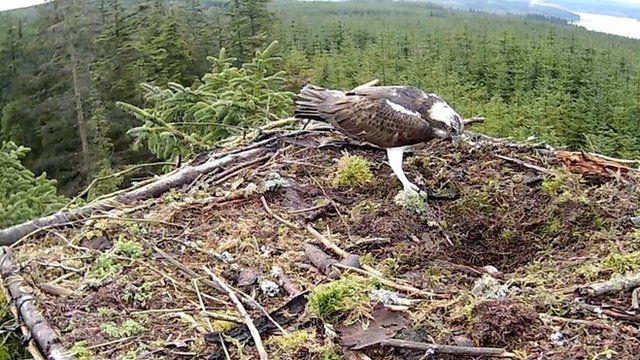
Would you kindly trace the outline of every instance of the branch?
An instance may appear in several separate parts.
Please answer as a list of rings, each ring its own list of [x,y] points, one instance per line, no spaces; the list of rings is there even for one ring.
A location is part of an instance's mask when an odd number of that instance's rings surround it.
[[[60,210],[65,210],[79,199],[85,195],[100,181],[121,176],[138,169],[146,167],[171,165],[175,165],[175,163],[169,162],[159,162],[155,163],[149,163],[136,165],[115,173],[100,177],[96,178],[91,182],[87,188],[86,188],[69,202],[66,206]]]
[[[575,291],[580,295],[585,296],[598,296],[609,293],[617,293],[634,289],[640,287],[640,272],[629,275],[616,277],[607,281],[595,283],[579,288]]]
[[[214,282],[228,294],[230,299],[232,300],[245,323],[249,330],[253,339],[261,360],[267,360],[268,356],[264,347],[261,340],[260,334],[255,326],[253,321],[246,311],[244,307],[236,295],[230,287],[210,270],[205,266],[203,266],[203,270],[209,275]]]
[[[369,87],[375,86],[379,84],[379,79],[374,79],[364,84],[358,86],[351,90],[352,91],[356,91],[364,88]]]
[[[484,123],[485,119],[484,117],[470,117],[472,118],[465,119],[464,118],[462,122],[465,127],[467,126],[470,126],[476,123]]]
[[[508,352],[501,348],[476,347],[444,345],[418,342],[395,339],[388,339],[378,343],[383,346],[397,347],[425,351],[432,351],[433,353],[459,355],[482,356],[487,356],[505,358],[515,358],[516,354]]]
[[[9,302],[15,304],[14,315],[17,320],[21,320],[24,324],[22,330],[25,336],[32,337],[35,341],[40,351],[50,360],[70,360],[71,358],[63,346],[60,341],[59,336],[40,313],[34,303],[33,290],[24,280],[18,271],[13,256],[12,250],[8,247],[2,247],[0,250],[0,272]],[[35,357],[40,354],[34,354]]]
[[[33,220],[1,230],[0,231],[0,245],[11,245],[23,237],[41,228],[59,226],[74,221],[86,218],[99,211],[108,211],[114,209],[117,204],[130,204],[137,201],[159,196],[171,189],[193,182],[198,176],[209,173],[237,159],[249,158],[263,151],[257,148],[243,151],[234,154],[230,154],[215,160],[210,160],[199,165],[187,165],[173,172],[160,177],[155,181],[140,188],[125,192],[115,197],[94,202],[79,208],[67,211],[59,211],[51,215]]]

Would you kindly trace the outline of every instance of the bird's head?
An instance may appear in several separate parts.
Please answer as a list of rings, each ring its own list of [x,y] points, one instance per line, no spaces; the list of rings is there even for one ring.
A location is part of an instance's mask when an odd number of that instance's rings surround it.
[[[435,133],[437,137],[445,139],[454,139],[460,136],[464,130],[464,124],[461,116],[444,101],[440,101],[435,103],[429,111],[430,118],[433,120],[432,125]]]

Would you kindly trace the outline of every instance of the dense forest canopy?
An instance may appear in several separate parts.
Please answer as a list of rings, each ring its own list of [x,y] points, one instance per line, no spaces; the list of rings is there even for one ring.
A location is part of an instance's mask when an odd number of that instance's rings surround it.
[[[290,114],[292,93],[308,82],[327,87],[347,88],[377,77],[385,84],[410,84],[441,95],[466,116],[483,115],[488,121],[479,129],[488,134],[526,139],[532,136],[553,144],[629,158],[640,158],[640,41],[591,32],[544,15],[502,16],[473,12],[457,12],[424,3],[380,1],[317,2],[250,0],[209,1],[59,0],[38,7],[0,14],[0,140],[6,149],[22,146],[32,149],[20,155],[25,166],[35,174],[57,180],[60,193],[72,197],[97,178],[107,177],[137,163],[171,160],[214,145],[224,137]],[[132,177],[119,177],[94,188],[89,197],[109,192],[132,181]],[[274,39],[279,42],[254,59],[255,50],[264,50]],[[161,171],[160,166],[142,171]]]

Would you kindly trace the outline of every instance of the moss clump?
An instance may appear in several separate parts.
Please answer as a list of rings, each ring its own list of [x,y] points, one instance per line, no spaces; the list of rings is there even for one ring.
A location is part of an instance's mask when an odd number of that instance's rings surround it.
[[[124,256],[134,259],[140,258],[143,253],[143,249],[141,245],[135,241],[129,240],[124,236],[120,235],[116,243],[116,249],[117,253],[121,254]]]
[[[613,253],[609,255],[601,261],[602,266],[606,269],[612,271],[616,273],[623,273],[629,271],[634,271],[640,268],[640,252],[633,252],[628,254]]]
[[[86,341],[81,341],[73,344],[73,345],[70,349],[70,351],[74,360],[89,360],[93,358],[94,357],[91,351],[87,348],[86,343]]]
[[[274,348],[275,353],[282,355],[295,353],[299,349],[303,347],[307,343],[316,339],[316,334],[314,330],[299,330],[288,333],[288,335],[276,336],[270,338],[265,344]]]
[[[320,285],[310,294],[308,305],[313,315],[325,322],[332,324],[336,324],[342,320],[346,323],[352,323],[362,315],[371,311],[370,301],[368,296],[370,291],[376,288],[375,282],[369,279],[358,276],[345,276],[345,277],[327,284]]]
[[[114,275],[120,271],[122,267],[110,253],[100,254],[87,273],[87,277],[101,281],[110,277]]]
[[[144,330],[144,326],[132,319],[128,319],[121,326],[117,326],[115,323],[111,322],[100,325],[100,330],[104,333],[109,337],[114,338],[123,338],[132,336],[136,335],[140,333]]]
[[[370,169],[370,164],[368,160],[360,156],[354,155],[345,155],[339,160],[333,181],[333,186],[340,188],[354,188],[362,186],[372,181],[373,179],[373,175]]]

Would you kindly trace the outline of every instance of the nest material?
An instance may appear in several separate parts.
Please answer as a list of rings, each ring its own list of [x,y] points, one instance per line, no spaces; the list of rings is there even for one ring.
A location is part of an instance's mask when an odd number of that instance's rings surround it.
[[[271,139],[223,154],[208,154],[200,165],[188,165],[207,169],[179,181],[161,183],[184,170],[159,179],[154,191],[107,208],[96,207],[73,220],[73,227],[55,223],[23,239],[17,248],[14,270],[34,286],[33,294],[43,318],[66,349],[82,347],[96,358],[182,358],[239,357],[240,352],[258,357],[241,322],[230,299],[207,276],[204,265],[233,288],[249,315],[270,324],[265,313],[286,307],[299,291],[309,291],[350,268],[326,258],[318,271],[304,253],[317,236],[309,232],[309,227],[336,245],[334,249],[321,242],[329,254],[347,248],[363,262],[364,276],[378,276],[401,286],[394,289],[417,299],[432,299],[409,307],[410,326],[396,336],[406,342],[394,348],[392,340],[364,349],[371,357],[397,359],[417,355],[397,348],[424,341],[453,345],[459,336],[479,341],[474,345],[505,346],[531,357],[559,358],[596,355],[608,348],[622,358],[635,356],[639,350],[633,318],[617,319],[590,311],[588,306],[573,306],[574,290],[627,270],[639,271],[638,232],[628,220],[638,211],[637,178],[633,170],[586,185],[579,174],[570,174],[555,157],[525,146],[515,146],[482,138],[472,145],[433,142],[419,147],[405,163],[405,169],[431,196],[428,212],[421,214],[404,210],[393,202],[400,187],[379,150],[330,145],[325,134],[300,134],[279,140]],[[515,302],[527,307],[528,331],[504,336],[490,331],[506,324],[483,326],[475,316],[483,310],[471,292],[474,282],[490,269],[498,269],[508,298],[494,303],[507,315]],[[330,337],[321,323],[300,311],[288,312],[282,331],[307,333],[294,348],[283,346],[277,327],[265,325],[262,337],[267,353],[296,359],[321,358]],[[346,190],[331,187],[335,161],[344,151],[367,158],[372,165],[373,181],[362,187]],[[586,305],[627,308],[632,288],[606,297],[580,298]],[[264,192],[264,184],[276,172],[288,185]],[[567,341],[559,347],[550,334],[562,332]],[[210,165],[230,154],[246,154],[214,166]],[[280,286],[264,292],[259,285],[267,280]],[[553,315],[533,322],[532,310]],[[244,346],[221,335],[238,334]],[[45,355],[51,356],[52,346],[38,344]],[[436,195],[444,191],[458,194],[441,200]],[[623,260],[602,261],[618,252]],[[29,232],[39,223],[29,223]],[[534,338],[527,334],[542,333]]]

